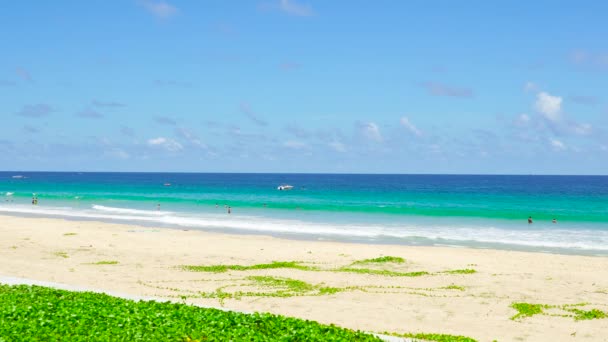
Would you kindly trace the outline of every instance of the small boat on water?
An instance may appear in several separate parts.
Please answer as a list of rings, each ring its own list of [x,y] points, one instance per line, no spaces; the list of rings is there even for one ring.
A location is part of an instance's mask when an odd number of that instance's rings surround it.
[[[292,185],[284,184],[283,185],[279,185],[277,188],[277,189],[282,191],[287,190],[292,190],[294,187]]]
[[[171,186],[171,183],[165,183],[162,185],[167,186]]]
[[[22,179],[26,177],[22,175],[21,175],[15,175],[11,177],[14,179]]]

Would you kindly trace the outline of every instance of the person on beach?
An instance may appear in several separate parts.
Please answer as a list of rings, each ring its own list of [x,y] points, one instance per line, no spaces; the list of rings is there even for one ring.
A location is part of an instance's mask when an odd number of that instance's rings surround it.
[[[557,222],[557,221],[554,217],[552,220],[553,225],[554,224],[558,223]]]
[[[528,218],[528,224],[532,224],[533,222],[532,218],[530,215]]]
[[[227,213],[230,214],[231,214],[231,208],[232,207],[228,206]]]
[[[159,211],[160,209],[160,203],[158,203],[157,206],[156,210]]]

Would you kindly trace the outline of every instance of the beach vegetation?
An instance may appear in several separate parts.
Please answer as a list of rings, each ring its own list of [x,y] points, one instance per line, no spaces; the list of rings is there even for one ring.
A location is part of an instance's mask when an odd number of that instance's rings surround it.
[[[383,334],[389,335],[408,338],[413,339],[416,341],[420,340],[423,341],[449,342],[477,342],[477,340],[469,337],[457,335],[442,334],[426,333],[403,333],[405,334],[387,333],[386,332]]]
[[[68,233],[63,234],[63,236],[74,236],[78,234],[72,232],[68,232]]]
[[[369,259],[359,260],[352,263],[352,265],[362,264],[375,263],[404,263],[405,259],[400,257],[390,256],[385,256],[376,258]]]
[[[201,265],[185,265],[181,267],[185,270],[197,272],[208,272],[221,273],[230,270],[242,271],[253,270],[271,269],[286,268],[302,270],[308,271],[317,269],[314,267],[302,265],[295,261],[274,261],[270,263],[252,265],[248,266],[240,265],[211,265],[207,266]]]
[[[57,251],[52,254],[58,257],[64,258],[68,258],[69,257],[67,253],[62,251]]]
[[[319,290],[319,295],[332,295],[341,292],[345,290],[344,288],[330,287],[320,287]]]
[[[119,264],[119,262],[114,260],[103,260],[96,262],[90,264],[95,265],[114,265]]]
[[[449,270],[441,272],[439,273],[452,274],[472,274],[476,273],[476,270],[474,269],[457,269],[455,270]]]
[[[250,276],[245,279],[251,280],[261,285],[268,286],[285,288],[287,291],[299,293],[303,292],[307,292],[313,290],[314,286],[310,284],[303,281],[289,278],[285,278],[265,276]]]
[[[440,287],[439,289],[454,290],[465,291],[465,287],[452,284],[444,287]]]
[[[511,320],[515,320],[519,318],[531,317],[538,314],[542,314],[544,308],[549,308],[549,305],[539,304],[534,304],[521,302],[519,303],[514,303],[510,306],[518,312],[518,313],[510,318]]]
[[[248,314],[191,306],[179,303],[148,301],[136,301],[118,298],[103,294],[88,292],[74,292],[37,286],[16,286],[0,285],[0,329],[1,340],[12,341],[57,341],[61,340],[80,341],[100,340],[141,341],[271,341],[302,340],[303,336],[308,341],[382,341],[377,337],[370,334],[306,320],[262,313]]]
[[[186,271],[220,273],[226,272],[230,270],[239,271],[274,269],[295,269],[305,271],[342,272],[385,276],[392,277],[416,277],[428,275],[442,274],[472,274],[477,272],[473,269],[464,269],[450,270],[433,273],[425,271],[404,272],[382,269],[376,269],[357,267],[351,267],[356,264],[372,263],[376,262],[380,263],[387,262],[404,262],[405,260],[401,258],[388,256],[374,259],[369,259],[358,261],[350,265],[337,268],[327,269],[322,269],[315,266],[303,265],[302,262],[292,261],[275,261],[268,263],[249,265],[225,265],[221,264],[215,265],[182,265],[181,268]],[[370,260],[382,260],[380,261],[368,261]]]
[[[595,309],[589,310],[587,311],[574,308],[574,309],[567,310],[575,314],[574,319],[578,321],[578,320],[582,320],[601,319],[608,317],[608,313]]]
[[[584,302],[586,303],[567,304],[561,305],[535,304],[525,303],[514,303],[510,306],[518,311],[518,313],[510,319],[514,320],[520,318],[530,317],[537,314],[545,314],[544,309],[558,309],[566,312],[569,314],[550,314],[550,316],[565,317],[571,317],[578,321],[579,320],[587,320],[608,318],[608,313],[598,309],[584,310],[579,308],[585,306],[592,304]]]
[[[340,272],[344,272],[364,274],[378,275],[394,277],[416,277],[420,276],[429,275],[429,272],[424,271],[408,272],[400,272],[388,270],[383,270],[363,268],[343,267],[333,271]]]

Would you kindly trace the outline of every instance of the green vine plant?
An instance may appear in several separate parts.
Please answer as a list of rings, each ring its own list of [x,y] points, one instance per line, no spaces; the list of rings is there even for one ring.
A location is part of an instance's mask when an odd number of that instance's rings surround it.
[[[562,305],[536,304],[521,302],[511,303],[511,307],[517,311],[517,313],[509,319],[514,320],[520,320],[537,315],[542,315],[562,317],[570,317],[577,321],[582,320],[603,319],[608,317],[608,313],[595,308],[591,308],[588,310],[581,309],[592,305],[589,303],[566,304]]]
[[[365,274],[392,277],[416,277],[432,275],[449,274],[455,275],[458,274],[473,274],[477,271],[473,269],[459,269],[434,272],[423,271],[405,272],[381,268],[382,269],[361,267],[367,265],[400,264],[406,263],[404,258],[392,256],[385,256],[381,257],[355,261],[349,265],[336,268],[323,269],[315,266],[304,265],[304,262],[292,261],[275,261],[268,263],[249,265],[225,265],[221,264],[215,265],[181,265],[182,270],[197,272],[207,272],[218,273],[230,271],[243,271],[273,269],[293,269],[305,271],[339,272]]]

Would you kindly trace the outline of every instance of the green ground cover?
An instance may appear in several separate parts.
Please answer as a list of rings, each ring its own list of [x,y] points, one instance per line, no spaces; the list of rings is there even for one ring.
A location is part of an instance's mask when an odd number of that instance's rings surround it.
[[[112,260],[104,260],[100,261],[92,263],[92,265],[115,265],[119,263],[118,261]]]
[[[308,271],[340,272],[366,274],[393,277],[416,277],[429,275],[450,274],[472,274],[477,272],[473,269],[460,269],[435,272],[420,271],[404,272],[386,269],[369,268],[357,267],[360,265],[373,265],[400,264],[406,262],[403,258],[391,256],[385,256],[372,259],[357,260],[347,266],[336,268],[323,269],[318,267],[304,265],[300,262],[294,261],[274,261],[270,263],[247,265],[225,265],[221,264],[215,265],[181,265],[182,270],[197,272],[211,272],[216,273],[225,272],[231,270],[240,271],[287,268]]]
[[[43,287],[22,285],[16,286],[0,285],[0,341],[184,341],[382,341],[375,336],[361,332],[321,324],[311,321],[268,314],[246,314],[196,307],[183,304],[127,300],[91,292],[73,292]],[[299,287],[303,285],[286,283],[281,285]]]
[[[224,272],[231,270],[243,271],[250,270],[275,269],[280,268],[287,268],[310,271],[311,270],[316,270],[316,268],[308,266],[302,265],[295,261],[272,261],[274,262],[263,264],[259,264],[247,266],[241,265],[211,265],[207,266],[201,265],[186,265],[182,266],[182,268],[189,271],[202,272],[213,272],[217,273]]]
[[[535,304],[521,302],[517,303],[514,303],[510,306],[519,313],[511,317],[511,320],[516,320],[534,316],[539,314],[544,315],[567,317],[572,317],[577,321],[582,320],[603,319],[608,317],[608,313],[594,308],[587,310],[579,309],[583,307],[590,305],[590,303],[583,303],[559,305]],[[564,312],[560,314],[549,314],[544,310],[549,310],[551,309],[560,311]]]
[[[424,333],[406,333],[404,334],[391,334],[394,336],[404,337],[411,338],[417,341],[419,340],[424,341],[449,342],[476,342],[478,341],[469,337],[457,335],[440,334]]]

